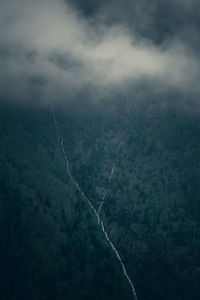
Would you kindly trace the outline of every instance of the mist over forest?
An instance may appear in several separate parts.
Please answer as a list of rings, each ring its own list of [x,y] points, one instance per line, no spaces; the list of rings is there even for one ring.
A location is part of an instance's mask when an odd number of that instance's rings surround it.
[[[199,300],[200,296],[200,100],[199,80],[200,70],[200,41],[199,37],[200,21],[200,4],[198,0],[182,1],[113,0],[109,1],[73,0],[1,0],[0,5],[0,217],[0,299],[5,300],[80,300],[118,300]]]

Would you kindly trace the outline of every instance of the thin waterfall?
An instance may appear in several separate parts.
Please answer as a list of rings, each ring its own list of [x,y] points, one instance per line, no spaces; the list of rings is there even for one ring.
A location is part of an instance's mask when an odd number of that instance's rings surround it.
[[[58,124],[53,107],[52,105],[51,111],[54,123],[55,128],[58,136],[58,138],[62,151],[66,165],[67,174],[71,179],[76,188],[87,202],[95,216],[96,216],[97,220],[106,239],[110,245],[116,256],[121,265],[124,275],[126,278],[131,288],[133,297],[134,300],[138,300],[138,298],[133,283],[128,274],[125,266],[120,256],[118,251],[110,239],[105,229],[104,224],[99,215],[100,210],[97,213],[97,211],[91,202],[82,190],[74,177],[71,173],[69,165],[69,161],[64,147],[64,140],[60,130]],[[102,207],[103,202],[100,204]],[[113,171],[111,171],[113,176]]]

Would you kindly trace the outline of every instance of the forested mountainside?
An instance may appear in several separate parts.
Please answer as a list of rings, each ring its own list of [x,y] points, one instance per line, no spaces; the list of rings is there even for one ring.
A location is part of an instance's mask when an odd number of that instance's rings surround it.
[[[132,299],[130,287],[122,272],[121,267],[106,240],[88,206],[77,191],[66,172],[65,165],[51,115],[50,109],[11,108],[1,107],[0,118],[0,203],[0,298],[4,300],[25,300],[68,299],[72,300],[87,299]]]
[[[200,299],[200,267],[199,263],[200,245],[200,122],[199,115],[173,106],[156,103],[131,104],[131,101],[119,101],[119,102],[106,105],[107,109],[101,107],[95,108],[89,113],[81,113],[74,116],[64,114],[59,117],[66,148],[70,159],[72,172],[87,195],[91,199],[106,225],[106,229],[119,251],[130,275],[134,282],[139,299],[186,299]]]
[[[119,100],[86,105],[77,109],[76,107],[65,108],[55,105],[54,110],[59,129],[63,137],[63,144],[68,157],[70,171],[101,217],[110,238],[119,252],[136,289],[139,300],[196,300],[200,298],[200,266],[199,262],[200,244],[200,123],[199,115],[170,106],[163,106],[158,103],[137,103],[117,99]],[[6,300],[31,299],[35,300],[58,299],[102,299],[133,299],[130,288],[115,254],[106,240],[92,211],[77,189],[67,172],[64,158],[50,109],[46,108],[16,108],[2,107],[0,114],[1,145],[0,174],[0,223],[1,241],[0,245],[1,285],[1,299]]]

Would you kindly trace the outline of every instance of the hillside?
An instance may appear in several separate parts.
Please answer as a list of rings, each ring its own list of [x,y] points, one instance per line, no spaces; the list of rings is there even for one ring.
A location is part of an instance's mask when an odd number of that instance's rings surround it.
[[[98,210],[100,206],[100,213],[110,235],[120,253],[135,284],[139,299],[199,299],[200,295],[199,285],[200,281],[199,255],[200,251],[200,222],[200,181],[199,161],[200,153],[200,124],[198,115],[169,105],[163,106],[154,102],[137,104],[120,101],[105,106],[93,107],[89,113],[81,113],[73,117],[63,114],[60,118],[60,125],[65,136],[65,145],[70,157],[72,172]]]
[[[53,124],[50,109],[36,109],[12,107],[12,108],[1,108],[0,126],[1,130],[0,189],[0,257],[1,273],[0,277],[1,295],[1,300],[44,299],[115,299],[131,299],[130,288],[122,272],[121,267],[105,239],[90,209],[77,191],[66,173],[64,161]]]
[[[144,300],[159,299],[195,300],[200,298],[199,280],[200,276],[199,256],[200,246],[200,206],[199,202],[200,190],[199,178],[200,132],[199,116],[170,106],[162,106],[153,102],[146,104],[118,100],[108,103],[80,105],[79,110],[56,105],[54,110],[58,126],[63,138],[63,145],[69,161],[70,172],[98,213],[112,242],[119,252],[128,273],[135,287],[139,299]],[[93,212],[67,172],[66,165],[51,111],[48,107],[6,107],[1,108],[1,154],[0,183],[1,243],[0,247],[1,269],[1,288],[3,300],[34,299],[114,299],[133,299],[130,287],[115,254],[104,236]]]

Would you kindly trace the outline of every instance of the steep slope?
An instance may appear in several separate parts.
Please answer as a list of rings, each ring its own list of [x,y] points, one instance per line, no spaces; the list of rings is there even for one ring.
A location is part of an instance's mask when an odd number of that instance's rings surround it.
[[[1,127],[0,154],[0,233],[1,237],[0,250],[0,263],[1,267],[0,282],[2,300],[43,299],[100,299],[132,299],[131,291],[120,265],[104,237],[95,219],[83,198],[77,191],[70,177],[66,175],[64,158],[62,154],[49,109],[17,108],[1,107],[0,118]]]
[[[118,100],[75,108],[55,107],[57,121],[63,138],[62,142],[56,132],[50,109],[22,108],[1,108],[0,173],[0,229],[1,233],[0,254],[1,273],[0,278],[2,300],[28,299],[132,299],[131,290],[115,254],[110,247],[91,209],[67,173],[61,145],[63,145],[69,160],[69,168],[72,175],[101,218],[110,239],[118,251],[134,284],[139,300],[163,299],[196,300],[200,298],[200,268],[199,264],[200,242],[200,184],[199,180],[200,176],[200,121],[199,116],[168,105],[164,106],[152,102],[139,104]]]
[[[129,273],[133,279],[140,299],[200,299],[200,268],[199,264],[200,242],[200,207],[199,203],[200,191],[200,159],[200,123],[199,116],[173,107],[152,103],[127,107],[127,102],[117,102],[94,108],[89,111],[85,111],[72,116],[60,113],[60,125],[66,140],[65,144],[70,160],[70,167],[73,174],[97,210],[99,210],[106,226],[108,232],[124,261]]]

